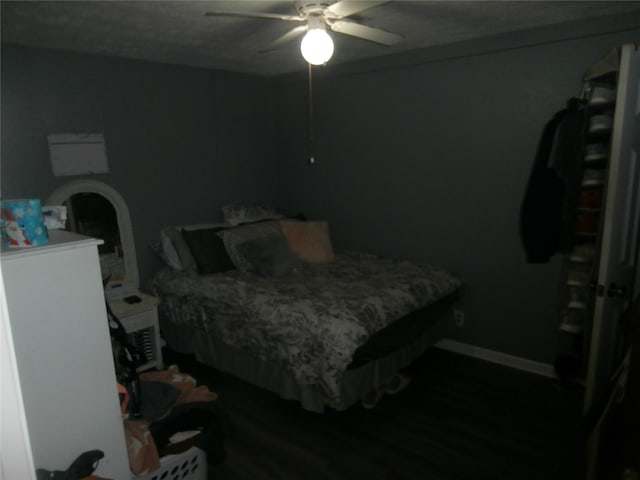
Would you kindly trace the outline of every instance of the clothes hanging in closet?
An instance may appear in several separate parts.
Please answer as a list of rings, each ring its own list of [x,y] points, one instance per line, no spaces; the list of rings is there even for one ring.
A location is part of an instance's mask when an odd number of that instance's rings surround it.
[[[556,113],[544,128],[538,146],[533,167],[522,203],[520,215],[520,232],[528,263],[547,263],[555,253],[568,253],[574,242],[574,216],[582,173],[582,148],[584,131],[585,113],[582,101],[576,98],[570,98],[566,108]]]

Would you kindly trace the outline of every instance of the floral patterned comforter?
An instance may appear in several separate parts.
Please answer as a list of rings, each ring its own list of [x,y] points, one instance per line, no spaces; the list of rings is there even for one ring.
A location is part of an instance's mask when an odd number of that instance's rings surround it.
[[[371,335],[412,311],[427,306],[452,293],[462,284],[461,280],[443,268],[427,264],[382,258],[364,253],[337,254],[333,263],[309,265],[287,276],[279,278],[266,278],[253,274],[235,271],[201,276],[194,272],[176,272],[166,268],[154,277],[154,291],[161,298],[160,315],[175,323],[196,327],[211,333],[226,343],[249,352],[255,357],[276,362],[293,374],[300,385],[319,385],[333,401],[340,398],[339,385],[356,349],[365,343]]]

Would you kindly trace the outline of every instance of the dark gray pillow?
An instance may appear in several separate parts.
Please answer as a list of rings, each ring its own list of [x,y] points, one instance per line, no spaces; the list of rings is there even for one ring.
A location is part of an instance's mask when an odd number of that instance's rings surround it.
[[[281,234],[253,239],[237,245],[237,252],[252,266],[251,270],[265,277],[281,277],[302,266],[302,263],[289,247],[285,237]]]
[[[276,221],[266,221],[249,224],[245,224],[236,227],[220,230],[217,235],[222,238],[226,251],[235,267],[242,272],[255,271],[254,267],[238,250],[238,245],[261,238],[280,235],[284,238],[280,224]]]
[[[197,267],[198,273],[202,275],[223,272],[234,269],[234,266],[226,251],[223,241],[217,234],[222,228],[206,228],[208,229],[190,230],[182,229],[182,235],[189,247]]]

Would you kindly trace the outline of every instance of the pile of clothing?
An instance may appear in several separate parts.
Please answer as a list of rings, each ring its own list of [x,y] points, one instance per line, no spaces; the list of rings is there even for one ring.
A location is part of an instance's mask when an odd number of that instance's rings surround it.
[[[124,422],[126,441],[131,471],[138,476],[147,475],[160,467],[160,458],[166,455],[181,453],[195,446],[203,450],[207,455],[207,463],[211,465],[221,463],[225,458],[222,415],[216,403],[217,394],[211,391],[204,385],[198,386],[196,380],[188,374],[181,373],[175,364],[165,370],[140,373],[140,416],[136,418],[127,418]]]

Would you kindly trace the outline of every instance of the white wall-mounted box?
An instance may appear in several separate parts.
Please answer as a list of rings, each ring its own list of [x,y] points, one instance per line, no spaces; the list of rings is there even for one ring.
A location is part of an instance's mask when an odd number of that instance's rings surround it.
[[[57,176],[83,175],[109,172],[107,159],[104,135],[100,133],[93,134],[54,134],[48,135],[48,141],[53,174]]]

